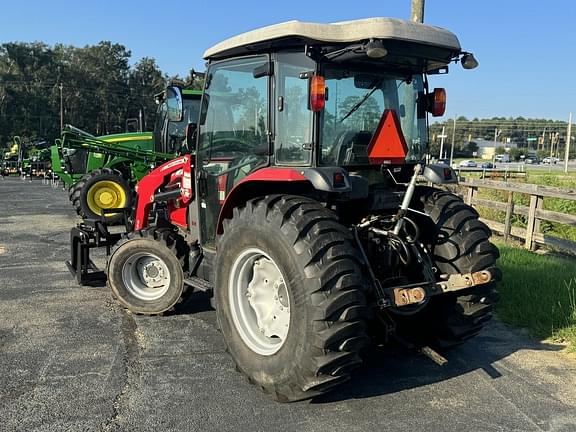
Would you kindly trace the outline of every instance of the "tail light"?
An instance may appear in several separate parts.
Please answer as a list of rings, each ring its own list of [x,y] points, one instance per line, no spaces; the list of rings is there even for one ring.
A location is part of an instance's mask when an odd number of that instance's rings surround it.
[[[435,88],[433,92],[428,95],[428,106],[427,110],[432,114],[432,116],[436,117],[444,115],[446,106],[446,92],[444,88]]]
[[[325,80],[323,76],[314,75],[316,76],[312,76],[310,83],[310,89],[309,93],[310,97],[310,109],[315,112],[323,110],[325,106],[325,97],[326,89]]]

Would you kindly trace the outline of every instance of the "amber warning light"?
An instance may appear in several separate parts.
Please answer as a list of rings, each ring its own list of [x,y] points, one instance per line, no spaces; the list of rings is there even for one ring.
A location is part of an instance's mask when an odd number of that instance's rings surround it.
[[[310,83],[310,109],[315,112],[323,110],[325,106],[325,97],[326,89],[325,80],[323,76],[316,75],[311,78]]]
[[[432,116],[436,117],[444,115],[446,106],[446,92],[444,88],[435,88],[433,92],[428,95],[428,105],[427,109],[432,115]]]

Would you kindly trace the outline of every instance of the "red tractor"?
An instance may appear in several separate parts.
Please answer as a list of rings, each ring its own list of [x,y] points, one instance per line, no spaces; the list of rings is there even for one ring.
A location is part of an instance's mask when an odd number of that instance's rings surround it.
[[[477,334],[490,316],[497,295],[493,284],[500,276],[495,266],[499,251],[489,241],[490,231],[478,218],[478,213],[455,195],[420,183],[438,184],[457,182],[452,168],[422,163],[428,148],[427,114],[443,115],[446,95],[443,89],[428,90],[427,75],[446,72],[450,62],[461,62],[466,69],[478,65],[472,54],[463,52],[455,35],[441,28],[393,19],[377,18],[332,24],[314,24],[293,21],[255,30],[222,42],[204,53],[208,63],[199,123],[187,125],[187,139],[194,152],[161,165],[139,182],[133,222],[127,235],[110,234],[102,221],[92,221],[74,229],[71,267],[81,282],[90,277],[89,248],[106,245],[110,251],[106,272],[108,284],[118,302],[134,313],[157,314],[170,310],[181,299],[187,287],[212,291],[219,325],[229,351],[239,370],[252,382],[279,401],[292,401],[316,396],[349,379],[351,371],[361,363],[361,350],[377,338],[397,337],[435,354],[434,349],[456,345]],[[176,122],[182,117],[182,97],[177,87],[167,89],[169,117]]]

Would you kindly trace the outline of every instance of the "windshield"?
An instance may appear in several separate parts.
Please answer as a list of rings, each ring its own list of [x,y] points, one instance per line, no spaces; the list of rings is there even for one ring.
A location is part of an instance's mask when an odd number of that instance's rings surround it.
[[[423,157],[427,146],[426,117],[418,118],[417,101],[424,88],[422,75],[404,76],[396,76],[389,73],[355,71],[330,65],[324,69],[323,74],[326,80],[327,94],[326,106],[321,117],[320,132],[321,164],[339,166],[368,164],[367,148],[385,109],[394,110],[398,116],[409,151],[406,161],[417,161]]]

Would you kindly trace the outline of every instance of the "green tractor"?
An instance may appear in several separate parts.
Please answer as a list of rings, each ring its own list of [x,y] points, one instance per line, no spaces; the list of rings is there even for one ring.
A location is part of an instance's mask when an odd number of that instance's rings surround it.
[[[13,136],[13,143],[4,154],[0,163],[0,171],[2,175],[25,175],[31,177],[36,177],[45,175],[48,171],[50,166],[50,153],[47,142],[41,138],[32,141],[24,140],[19,136]]]
[[[69,192],[69,197],[77,213],[84,218],[98,218],[102,216],[102,210],[131,207],[133,198],[134,185],[159,162],[169,160],[179,153],[185,136],[186,125],[197,118],[202,92],[197,90],[184,90],[181,95],[185,113],[181,121],[168,121],[166,104],[162,93],[156,98],[159,103],[153,132],[136,132],[108,135],[97,137],[71,126],[66,126],[61,137],[51,149],[52,170],[63,181]],[[117,213],[104,216],[109,223],[116,222],[121,218]]]

